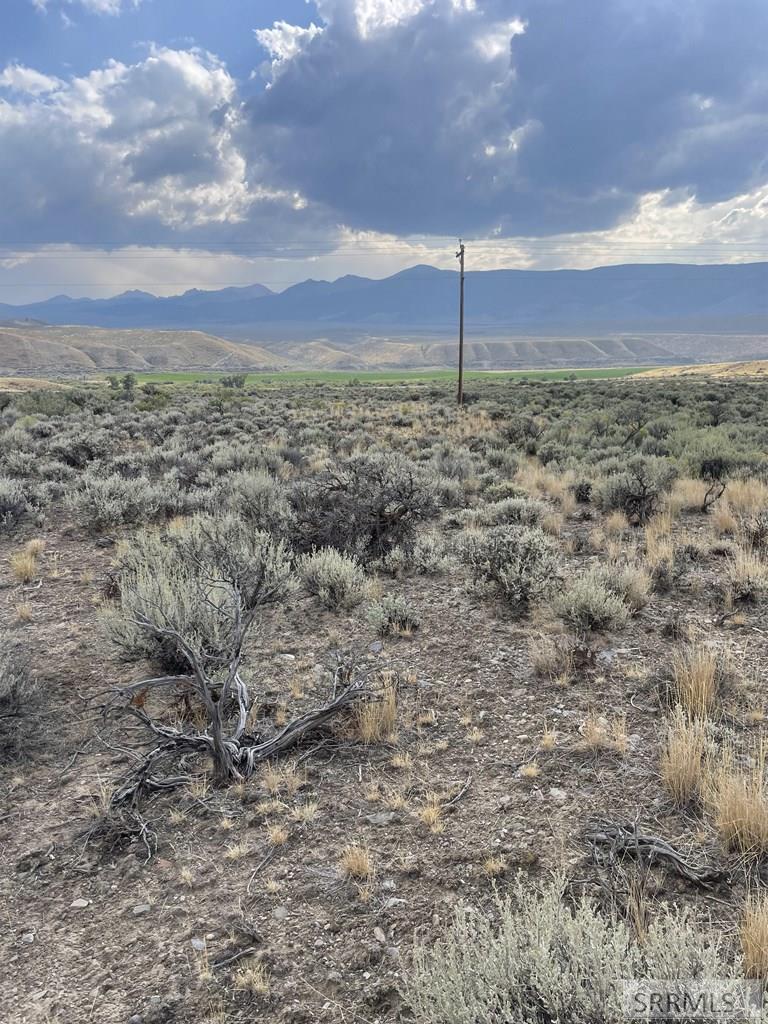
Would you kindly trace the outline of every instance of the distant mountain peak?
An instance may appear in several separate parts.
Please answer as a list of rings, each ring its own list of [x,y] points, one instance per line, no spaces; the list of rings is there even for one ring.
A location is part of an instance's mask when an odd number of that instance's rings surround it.
[[[157,296],[149,292],[138,289],[131,289],[118,294],[113,298],[116,300],[135,300],[144,301],[148,300],[153,301],[157,299]]]

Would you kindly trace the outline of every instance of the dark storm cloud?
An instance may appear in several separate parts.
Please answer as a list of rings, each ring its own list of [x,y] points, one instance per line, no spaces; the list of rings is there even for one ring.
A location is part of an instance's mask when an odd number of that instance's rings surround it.
[[[224,62],[200,50],[157,47],[133,62],[108,62],[96,71],[68,78],[16,62],[0,69],[0,235],[10,242],[63,242],[110,245],[300,240],[332,246],[337,226],[391,233],[532,235],[606,229],[630,215],[642,197],[666,190],[677,200],[694,195],[700,204],[714,204],[768,184],[768,72],[766,66],[768,4],[759,0],[316,0],[311,26],[279,22],[256,33],[252,64],[271,79],[263,90],[235,79]]]
[[[644,192],[663,189],[684,190],[712,203],[765,182],[768,150],[768,77],[765,72],[768,7],[762,0],[552,0],[478,1],[476,6],[436,0],[416,13],[362,35],[351,2],[321,3],[329,22],[323,34],[309,41],[299,56],[281,66],[270,89],[249,110],[255,135],[278,180],[329,206],[352,226],[399,232],[461,230],[466,232],[543,233],[604,228],[629,211]],[[525,32],[507,31],[516,18],[525,22]],[[386,2],[357,5],[386,11]]]

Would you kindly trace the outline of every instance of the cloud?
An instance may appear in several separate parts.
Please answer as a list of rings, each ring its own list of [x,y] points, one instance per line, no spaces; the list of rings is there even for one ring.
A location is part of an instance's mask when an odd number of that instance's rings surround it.
[[[33,96],[37,96],[52,92],[60,88],[63,83],[60,79],[46,75],[34,69],[18,64],[11,64],[6,67],[0,75],[0,88],[10,89],[22,93],[26,93]]]
[[[13,64],[3,71],[0,83],[15,90],[9,99],[0,98],[0,179],[4,200],[0,207],[0,235],[14,242],[72,242],[114,245],[133,242],[163,242],[175,236],[217,238],[226,229],[229,237],[271,215],[273,230],[294,220],[305,204],[300,194],[259,181],[259,160],[247,161],[248,136],[236,84],[223,65],[208,53],[155,48],[144,60],[132,65],[111,61],[103,68],[64,83]]]
[[[741,0],[738,17],[724,17],[723,0],[527,0],[317,0],[325,31],[303,41],[300,57],[284,63],[271,88],[249,105],[251,125],[277,181],[336,211],[340,219],[354,228],[401,232],[538,233],[602,230],[632,215],[644,195],[673,188],[704,202],[721,202],[767,181],[768,83],[763,51],[768,25],[768,7],[763,0]]]
[[[276,21],[271,28],[258,29],[253,33],[260,45],[269,52],[271,59],[271,77],[275,77],[286,63],[299,55],[309,42],[324,30],[312,22],[308,27],[295,26],[283,21]]]
[[[283,20],[254,31],[253,64],[264,77],[264,89],[239,84],[221,60],[200,50],[156,48],[133,63],[111,61],[90,73],[64,80],[14,62],[0,72],[0,236],[11,243],[120,247],[161,245],[209,252],[303,245],[316,255],[363,245],[386,269],[414,257],[438,261],[443,236],[492,237],[492,248],[473,247],[476,264],[505,260],[531,266],[572,265],[643,256],[653,248],[673,256],[687,239],[702,258],[717,244],[737,254],[737,237],[768,241],[768,75],[762,57],[768,17],[765,0],[740,0],[739,17],[725,17],[721,0],[360,0],[315,0],[316,22],[302,27]],[[108,14],[127,9],[134,0],[50,0],[50,8],[75,4]],[[392,241],[420,234],[437,238],[425,247]]]
[[[127,9],[140,7],[142,0],[31,0],[32,4],[39,10],[45,12],[53,7],[78,6],[89,12],[102,15],[118,15]]]

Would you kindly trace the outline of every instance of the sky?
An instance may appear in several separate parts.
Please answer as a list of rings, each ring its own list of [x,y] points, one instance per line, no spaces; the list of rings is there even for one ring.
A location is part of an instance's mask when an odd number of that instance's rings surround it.
[[[419,262],[453,268],[458,236],[466,238],[469,269],[583,267],[626,262],[728,262],[768,259],[768,6],[764,0],[183,0],[4,0],[0,6],[0,302],[22,303],[59,294],[105,296],[136,287],[160,294],[259,282],[278,290],[307,277],[331,279],[349,272],[378,278]]]

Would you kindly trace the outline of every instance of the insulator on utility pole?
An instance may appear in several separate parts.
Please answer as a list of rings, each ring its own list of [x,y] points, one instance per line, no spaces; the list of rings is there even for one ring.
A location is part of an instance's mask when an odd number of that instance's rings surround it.
[[[459,326],[458,382],[457,401],[459,407],[463,406],[463,373],[464,351],[464,297],[465,275],[465,246],[462,240],[459,238],[459,250],[456,254],[456,258],[460,260],[460,301]]]

